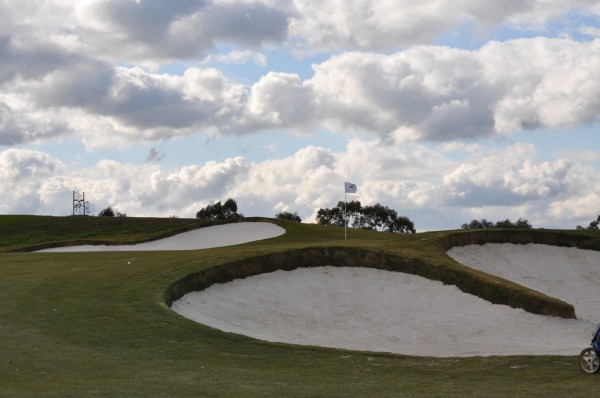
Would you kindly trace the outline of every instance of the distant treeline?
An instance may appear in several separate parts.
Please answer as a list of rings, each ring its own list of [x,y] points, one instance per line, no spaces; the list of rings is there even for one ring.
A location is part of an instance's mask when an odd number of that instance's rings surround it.
[[[377,204],[363,207],[359,201],[351,201],[346,203],[339,201],[336,207],[320,209],[317,213],[317,223],[323,225],[328,225],[345,226],[347,216],[348,227],[386,232],[409,234],[415,233],[414,223],[407,216],[399,216],[396,211],[378,203]]]
[[[469,223],[462,224],[460,229],[481,229],[504,228],[512,228],[531,229],[532,225],[525,219],[519,218],[516,222],[512,222],[512,221],[508,219],[501,221],[493,222],[485,219],[477,220],[473,220]]]
[[[591,230],[599,230],[600,222],[600,215],[598,215],[596,219],[596,220],[591,221],[589,225],[585,228],[579,225],[575,228],[578,230],[582,230],[584,229]]]

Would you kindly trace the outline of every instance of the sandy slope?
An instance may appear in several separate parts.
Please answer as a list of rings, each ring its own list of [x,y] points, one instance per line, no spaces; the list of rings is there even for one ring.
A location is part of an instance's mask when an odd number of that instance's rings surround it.
[[[40,250],[42,252],[70,252],[93,251],[141,251],[164,250],[193,250],[227,246],[239,244],[276,237],[283,234],[286,230],[274,224],[263,222],[241,222],[201,228],[179,234],[168,238],[139,244],[131,245],[105,246],[107,245],[85,245],[55,248]]]
[[[600,252],[536,245],[483,245],[453,248],[448,254],[458,261],[531,287],[573,304],[580,319],[570,320],[530,314],[525,311],[491,303],[461,292],[457,288],[411,275],[361,268],[322,267],[288,272],[280,271],[213,286],[201,292],[192,292],[173,304],[173,309],[184,316],[225,331],[239,333],[264,340],[373,351],[381,351],[413,355],[448,356],[535,354],[577,355],[589,342],[589,333],[600,316],[596,316],[599,302],[597,286],[600,278]]]
[[[577,317],[595,323],[600,321],[600,252],[596,251],[573,248],[542,245],[487,244],[482,246],[474,245],[463,247],[457,247],[450,250],[448,254],[457,261],[469,266],[513,281],[517,283],[570,303],[575,307]]]
[[[201,292],[190,293],[173,304],[173,310],[191,319],[220,329],[270,341],[426,356],[452,356],[538,354],[575,355],[588,344],[590,331],[599,319],[600,252],[540,245],[487,244],[453,248],[447,253],[460,263],[503,277],[561,299],[574,305],[579,320],[569,320],[530,314],[525,311],[491,303],[460,291],[455,287],[411,275],[364,268],[324,267],[275,272],[213,286]],[[154,250],[190,250],[232,245],[275,237],[285,232],[282,228],[270,223],[238,223],[202,228],[158,241],[126,246],[80,246],[51,249],[45,251]]]

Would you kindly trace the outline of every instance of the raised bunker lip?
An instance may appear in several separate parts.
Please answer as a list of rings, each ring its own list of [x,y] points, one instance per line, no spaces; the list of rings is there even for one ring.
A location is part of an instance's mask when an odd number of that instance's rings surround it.
[[[408,278],[381,274],[367,284],[361,275],[374,275],[364,270],[349,271],[353,268],[365,268],[361,261],[368,256],[376,256],[377,268],[381,269],[389,252],[374,252],[338,247],[337,257],[329,248],[311,249],[323,257],[341,261],[322,261],[328,270],[310,269],[322,266],[314,262],[314,256],[307,256],[308,249],[285,252],[287,267],[278,268],[295,273],[266,270],[263,275],[251,264],[237,264],[236,268],[246,268],[243,273],[258,276],[211,288],[207,295],[189,295],[171,307],[180,315],[211,327],[261,340],[304,346],[308,345],[364,351],[386,352],[404,355],[420,355],[442,357],[505,355],[572,355],[580,350],[581,341],[587,341],[589,317],[581,320],[564,320],[553,317],[540,317],[503,306],[473,306],[473,298],[455,295],[456,289]],[[288,260],[292,255],[309,260],[309,266],[299,267]],[[403,294],[382,295],[373,291],[372,286],[380,286],[382,292],[396,292],[395,286],[402,286]],[[242,279],[226,273],[222,268],[220,276],[229,279]],[[440,306],[430,304],[432,296],[441,299]],[[542,252],[535,251],[530,258],[544,258]],[[362,297],[355,302],[348,289]],[[433,330],[442,334],[437,339]],[[261,255],[260,262],[265,263],[265,257]],[[374,307],[364,306],[363,302],[369,303]],[[547,250],[538,245],[539,250]],[[414,292],[407,296],[406,291]]]
[[[486,229],[484,230],[474,230],[458,231],[450,233],[442,238],[443,251],[447,251],[453,247],[458,246],[464,246],[473,244],[482,245],[486,243],[502,243],[525,244],[532,243],[563,247],[575,247],[581,249],[600,251],[600,235],[584,234],[577,231],[572,232],[535,229]]]
[[[485,229],[483,230],[475,230],[457,231],[447,235],[442,238],[442,244],[444,251],[448,252],[451,248],[459,246],[478,245],[483,245],[489,243],[496,243],[500,244],[507,243],[523,245],[530,244],[538,244],[561,247],[571,247],[586,250],[600,251],[600,235],[584,233],[580,231],[561,231],[538,229]],[[576,318],[575,309],[573,305],[535,290],[526,288],[528,290],[544,297],[566,305],[572,309],[564,308],[568,312],[564,312],[567,316],[556,313],[550,313],[538,312],[537,310],[531,311],[528,306],[517,305],[522,308],[530,312],[563,317],[566,318]]]
[[[282,226],[274,222],[260,221],[240,221],[235,223],[224,223],[205,226],[181,232],[177,234],[172,234],[156,239],[128,244],[108,244],[104,242],[76,242],[79,244],[68,246],[44,247],[36,251],[41,253],[56,252],[83,252],[106,251],[163,251],[186,250],[198,250],[236,245],[274,238],[283,235],[286,231]]]
[[[454,285],[462,291],[479,297],[495,304],[503,304],[515,308],[520,308],[535,314],[548,315],[572,319],[576,315],[572,305],[550,297],[494,276],[483,278],[477,273],[473,272],[467,267],[447,267],[427,263],[415,258],[403,257],[390,253],[347,247],[321,247],[296,249],[248,258],[216,266],[185,276],[168,287],[164,294],[165,303],[170,307],[174,302],[190,292],[203,290],[215,283],[224,283],[260,274],[282,270],[289,271],[295,269],[341,264],[345,267],[363,267],[412,274]]]

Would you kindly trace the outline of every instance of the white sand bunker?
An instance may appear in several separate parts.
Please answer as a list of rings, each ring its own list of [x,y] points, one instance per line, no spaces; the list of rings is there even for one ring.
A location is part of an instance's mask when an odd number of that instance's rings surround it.
[[[214,285],[203,291],[189,293],[173,304],[173,310],[190,319],[219,329],[268,341],[424,356],[539,355],[576,355],[588,344],[589,336],[595,322],[600,320],[597,294],[598,278],[597,268],[600,261],[599,252],[537,245],[486,245],[455,248],[448,253],[462,263],[475,266],[480,262],[491,267],[488,272],[495,273],[500,268],[503,277],[521,283],[536,281],[527,285],[573,304],[581,319],[573,320],[537,315],[502,305],[495,305],[477,297],[463,293],[455,287],[413,275],[362,268],[321,267],[269,273],[227,283]],[[522,276],[507,263],[522,269],[526,276]]]
[[[600,321],[600,296],[598,289],[600,285],[600,251],[583,250],[572,247],[562,247],[534,244],[521,245],[509,244],[486,244],[452,248],[448,254],[457,261],[468,266],[515,282],[548,295],[562,300],[574,306],[578,319],[586,320],[594,324]]]
[[[133,245],[84,245],[44,249],[39,252],[72,252],[95,251],[158,251],[181,250],[194,250],[221,247],[234,245],[277,237],[285,233],[285,229],[274,224],[265,222],[240,222],[206,227],[193,230],[162,239]]]

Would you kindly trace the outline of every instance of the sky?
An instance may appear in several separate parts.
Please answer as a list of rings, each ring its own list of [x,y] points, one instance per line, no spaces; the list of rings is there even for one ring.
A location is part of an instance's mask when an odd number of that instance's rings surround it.
[[[417,231],[456,229],[474,219],[500,220],[525,218],[536,228],[572,228],[594,221],[600,212],[600,3],[595,0],[379,0],[34,0],[28,1],[0,0],[0,214],[72,215],[73,191],[84,193],[93,215],[108,206],[131,217],[192,217],[206,205],[234,197],[243,215],[272,217],[283,211],[296,212],[306,222],[314,222],[318,209],[335,207],[339,201],[358,200],[364,205],[380,203],[413,220]],[[357,194],[344,194],[345,180],[358,185]]]

